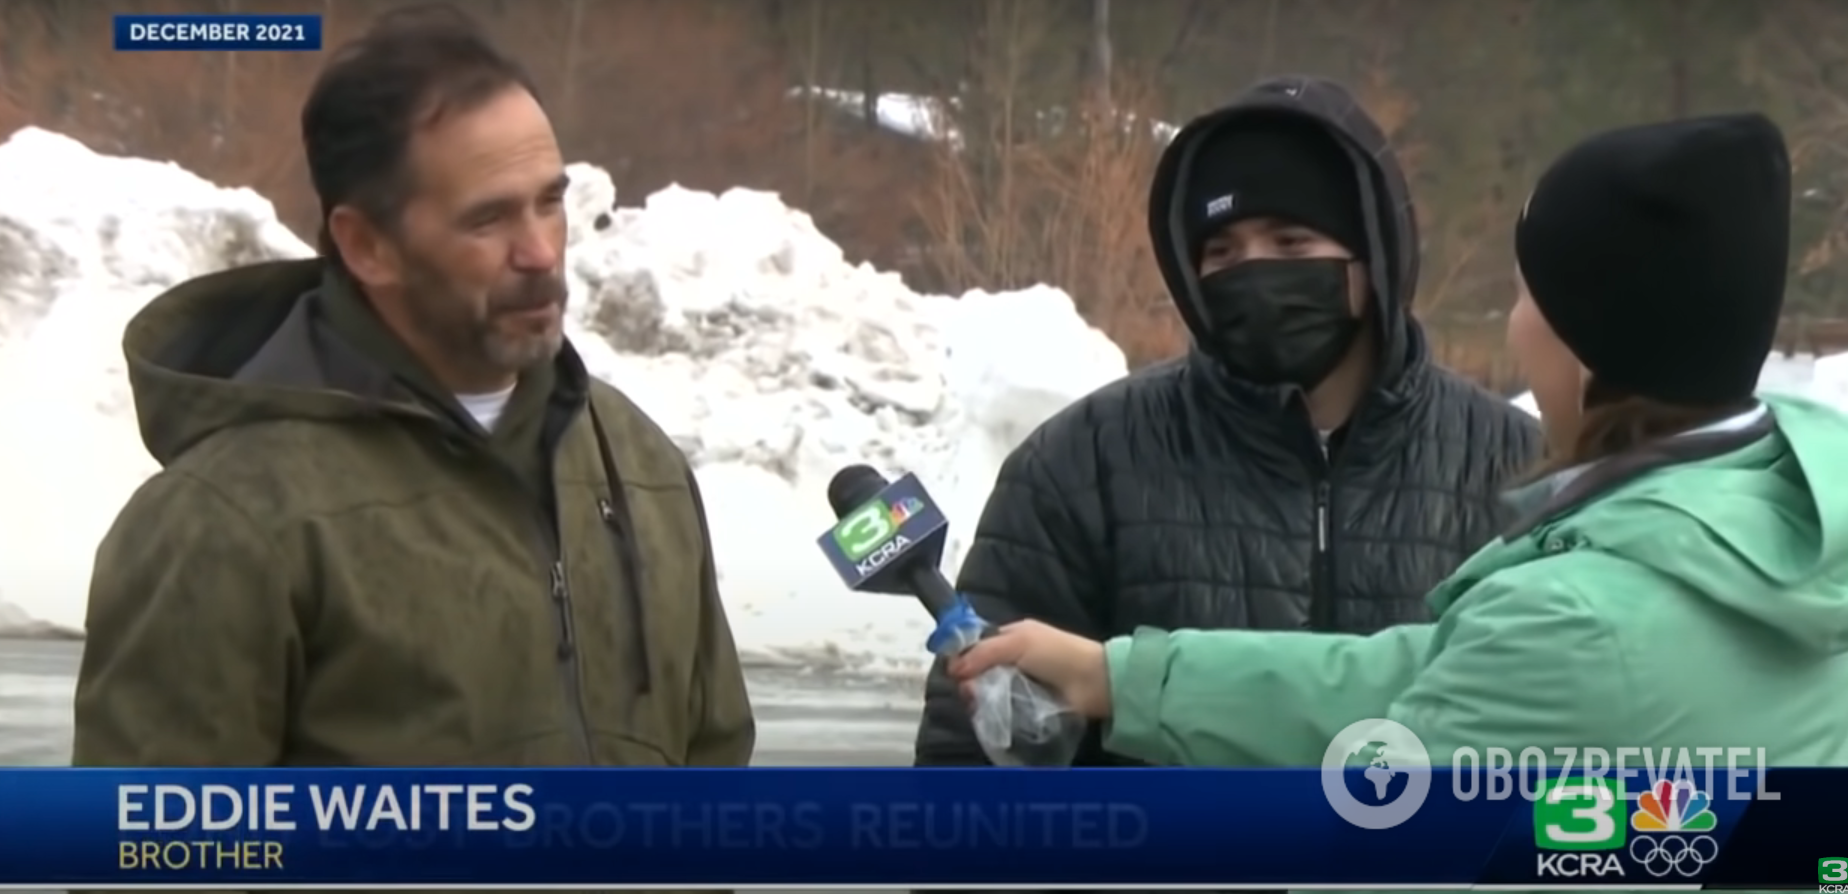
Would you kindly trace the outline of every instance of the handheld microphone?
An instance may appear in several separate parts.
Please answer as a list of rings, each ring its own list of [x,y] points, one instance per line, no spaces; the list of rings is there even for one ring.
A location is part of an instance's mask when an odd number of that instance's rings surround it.
[[[926,643],[930,652],[945,657],[960,653],[997,630],[960,597],[938,568],[949,523],[913,474],[907,474],[892,483],[870,466],[858,465],[842,468],[829,483],[828,500],[840,521],[817,541],[847,586],[855,591],[914,595],[939,624]],[[1069,767],[1082,741],[1086,723],[1045,686],[1011,666],[990,668],[973,680],[972,730],[985,755],[998,766]]]
[[[840,470],[828,485],[828,500],[840,521],[818,539],[818,544],[846,585],[854,591],[915,596],[938,621],[955,608],[959,599],[939,568],[949,522],[914,475],[906,474],[893,483],[868,465],[853,465]]]

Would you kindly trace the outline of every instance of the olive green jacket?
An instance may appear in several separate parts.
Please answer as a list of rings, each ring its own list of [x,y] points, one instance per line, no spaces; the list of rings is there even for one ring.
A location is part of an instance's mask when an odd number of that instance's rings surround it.
[[[359,348],[327,319],[336,299],[314,260],[262,264],[194,279],[153,300],[127,327],[124,343],[144,444],[164,468],[133,494],[96,554],[75,710],[75,764],[120,766],[743,766],[751,759],[755,729],[740,664],[719,596],[703,507],[688,465],[671,440],[615,388],[591,378],[569,345],[561,352],[540,397],[545,487],[539,487],[471,420],[416,392],[389,362]]]

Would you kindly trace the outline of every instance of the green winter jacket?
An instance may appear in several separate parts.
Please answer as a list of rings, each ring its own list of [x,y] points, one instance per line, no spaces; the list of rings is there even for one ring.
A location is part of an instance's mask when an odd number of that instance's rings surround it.
[[[1354,721],[1387,717],[1419,735],[1436,767],[1447,767],[1456,748],[1522,748],[1762,747],[1771,766],[1848,766],[1848,522],[1848,416],[1810,401],[1768,397],[1769,412],[1747,430],[1687,435],[1592,466],[1566,484],[1549,479],[1512,495],[1529,503],[1529,520],[1479,551],[1429,596],[1437,621],[1358,636],[1289,632],[1144,630],[1106,645],[1115,716],[1105,738],[1109,750],[1154,763],[1185,766],[1319,766],[1334,736]]]
[[[617,390],[590,377],[568,346],[552,368],[527,372],[493,435],[423,387],[359,300],[313,260],[255,265],[192,280],[153,300],[128,326],[123,342],[144,443],[164,468],[134,493],[96,553],[75,707],[74,764],[96,766],[742,766],[751,760],[755,730],[740,664],[719,597],[703,511],[688,465],[671,440]],[[509,425],[534,432],[524,447],[498,443]]]

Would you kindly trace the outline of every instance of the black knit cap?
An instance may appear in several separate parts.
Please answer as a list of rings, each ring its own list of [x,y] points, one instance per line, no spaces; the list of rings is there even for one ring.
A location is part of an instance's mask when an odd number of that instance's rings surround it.
[[[1228,121],[1206,137],[1197,151],[1189,177],[1184,215],[1188,244],[1196,261],[1207,238],[1225,226],[1254,217],[1278,217],[1313,229],[1346,247],[1357,259],[1366,259],[1368,245],[1357,168],[1345,149],[1324,126],[1297,115],[1256,113]]]
[[[1788,151],[1779,128],[1763,115],[1741,114],[1631,127],[1599,134],[1568,151],[1541,177],[1516,227],[1515,247],[1518,265],[1538,310],[1600,384],[1633,395],[1685,406],[1714,406],[1750,397],[1775,339],[1786,281],[1790,243],[1791,186]]]

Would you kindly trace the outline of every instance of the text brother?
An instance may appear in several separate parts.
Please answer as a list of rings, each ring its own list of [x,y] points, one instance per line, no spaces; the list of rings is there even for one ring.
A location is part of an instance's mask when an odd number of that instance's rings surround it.
[[[283,843],[278,841],[244,840],[211,841],[203,840],[123,840],[118,843],[118,866],[119,870],[154,871],[258,871],[283,869]]]

